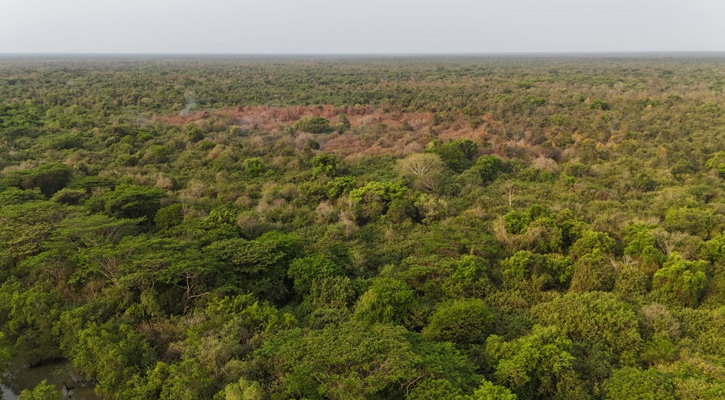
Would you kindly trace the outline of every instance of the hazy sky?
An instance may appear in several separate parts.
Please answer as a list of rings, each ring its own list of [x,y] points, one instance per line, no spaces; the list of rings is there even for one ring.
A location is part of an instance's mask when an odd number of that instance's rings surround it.
[[[28,0],[1,0],[0,5],[0,52],[105,53],[446,53],[653,51],[725,51],[725,0],[356,0]]]

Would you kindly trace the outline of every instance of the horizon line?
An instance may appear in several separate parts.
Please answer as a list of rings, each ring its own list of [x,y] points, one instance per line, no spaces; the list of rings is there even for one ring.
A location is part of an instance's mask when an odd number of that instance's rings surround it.
[[[210,56],[237,57],[365,57],[415,57],[496,56],[576,56],[580,55],[589,56],[626,56],[649,55],[725,55],[725,50],[644,50],[640,51],[522,51],[500,52],[392,52],[370,53],[366,52],[354,53],[334,53],[330,52],[290,53],[285,52],[275,53],[199,52],[0,52],[0,57],[95,57],[121,57],[125,56],[138,57],[147,57],[151,56],[172,57],[185,56],[189,57]]]

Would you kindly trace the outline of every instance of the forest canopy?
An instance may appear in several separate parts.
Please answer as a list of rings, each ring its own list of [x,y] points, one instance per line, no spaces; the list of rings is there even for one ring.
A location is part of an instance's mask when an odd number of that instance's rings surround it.
[[[0,59],[0,369],[20,354],[33,365],[60,358],[103,399],[586,399],[720,399],[725,397],[725,208],[725,58],[711,57],[532,58],[188,59]],[[54,386],[44,382],[24,393],[22,398],[56,398]]]

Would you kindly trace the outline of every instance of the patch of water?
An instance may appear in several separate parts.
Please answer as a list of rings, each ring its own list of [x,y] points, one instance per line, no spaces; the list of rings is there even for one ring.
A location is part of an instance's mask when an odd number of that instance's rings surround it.
[[[55,385],[57,389],[62,391],[66,398],[77,400],[97,400],[101,399],[93,392],[93,386],[84,386],[78,382],[74,378],[67,361],[50,361],[31,368],[23,359],[16,359],[12,363],[8,370],[8,372],[2,379],[0,386],[3,395],[2,400],[17,400],[22,390],[27,389],[31,390],[44,379],[49,383]],[[66,390],[66,386],[72,388],[70,392]]]

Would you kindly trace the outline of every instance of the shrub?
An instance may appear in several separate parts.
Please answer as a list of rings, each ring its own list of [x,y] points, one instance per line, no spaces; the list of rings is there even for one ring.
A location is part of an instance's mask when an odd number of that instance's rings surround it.
[[[292,125],[292,127],[294,130],[318,134],[330,132],[330,121],[325,118],[318,116],[312,116],[310,117],[306,117],[299,120]]]

